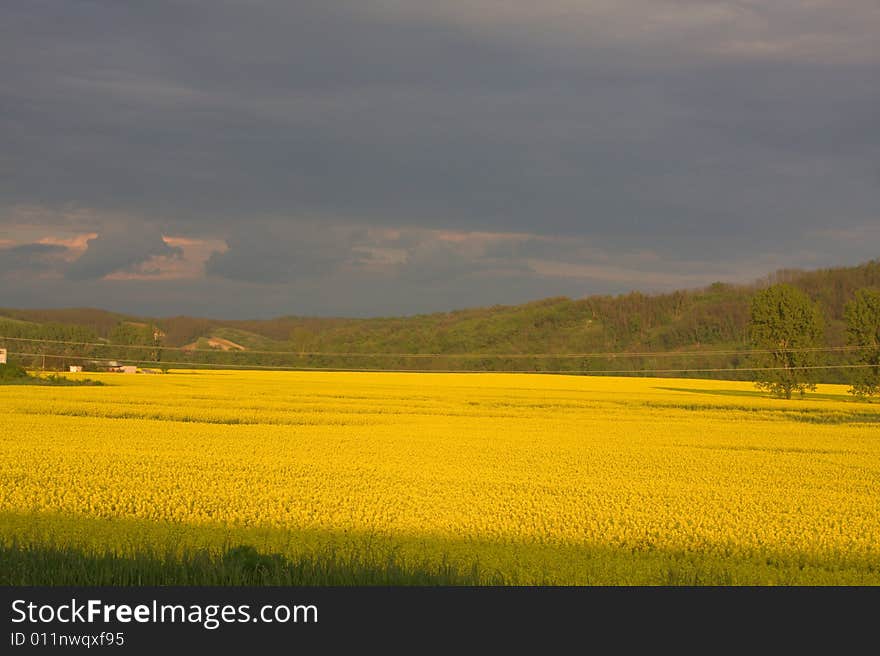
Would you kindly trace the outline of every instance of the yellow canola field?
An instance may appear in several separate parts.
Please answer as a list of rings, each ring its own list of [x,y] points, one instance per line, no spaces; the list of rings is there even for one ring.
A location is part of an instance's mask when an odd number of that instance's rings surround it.
[[[707,579],[733,583],[880,583],[880,405],[852,402],[842,386],[823,386],[805,400],[776,400],[757,393],[751,384],[722,381],[500,374],[432,374],[192,371],[150,376],[99,375],[106,387],[0,387],[0,540],[114,549],[209,547],[245,541],[264,549],[296,553],[332,546],[343,549],[380,545],[408,558],[473,562],[516,583],[664,583]]]

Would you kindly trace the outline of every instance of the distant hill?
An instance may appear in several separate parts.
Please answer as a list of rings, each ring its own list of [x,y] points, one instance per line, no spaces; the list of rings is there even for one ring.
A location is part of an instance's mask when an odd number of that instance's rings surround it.
[[[181,316],[153,319],[88,308],[49,310],[0,309],[1,336],[101,343],[106,346],[78,347],[7,341],[9,351],[31,353],[38,347],[59,367],[63,360],[98,358],[160,360],[172,367],[177,362],[235,365],[442,370],[629,371],[686,368],[720,368],[744,366],[745,356],[734,352],[746,349],[749,302],[756,291],[770,284],[786,282],[799,287],[820,304],[826,316],[826,342],[831,347],[845,344],[843,309],[859,287],[880,287],[880,259],[853,267],[839,267],[812,271],[782,270],[747,285],[716,283],[706,288],[649,295],[637,292],[616,296],[556,297],[514,306],[496,306],[403,317],[359,319],[286,316],[270,320],[217,320]],[[609,357],[559,358],[552,354],[609,353]],[[730,350],[735,353],[707,357],[682,354],[704,351]],[[162,331],[158,345],[153,338],[153,326]],[[658,355],[634,356],[647,351]]]

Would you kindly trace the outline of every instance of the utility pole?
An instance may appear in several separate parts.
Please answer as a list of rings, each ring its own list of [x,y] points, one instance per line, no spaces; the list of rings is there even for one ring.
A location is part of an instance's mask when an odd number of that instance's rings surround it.
[[[153,345],[152,360],[158,363],[159,359],[159,334],[158,330],[154,325],[152,333],[153,341]]]
[[[161,341],[164,334],[159,327],[154,325],[153,328],[153,345],[154,349],[153,354],[153,360],[158,364],[161,360]]]

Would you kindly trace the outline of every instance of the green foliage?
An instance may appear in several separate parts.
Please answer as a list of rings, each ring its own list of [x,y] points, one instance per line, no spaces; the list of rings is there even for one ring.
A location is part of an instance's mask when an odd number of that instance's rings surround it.
[[[14,337],[59,340],[60,341],[94,341],[96,337],[95,333],[86,327],[76,324],[50,323],[45,324],[7,319],[0,317],[0,334],[6,337]]]
[[[25,381],[30,378],[30,377],[24,369],[18,366],[11,364],[0,364],[0,384],[8,384],[12,382],[18,382]]]
[[[109,335],[109,339],[113,344],[128,345],[143,345],[148,346],[153,344],[153,326],[149,324],[123,321],[116,325]]]
[[[87,379],[71,379],[54,374],[47,376],[32,376],[25,369],[13,364],[0,364],[0,385],[40,385],[63,386],[102,386],[103,382]]]
[[[816,352],[805,350],[820,346],[823,335],[823,322],[820,309],[805,293],[787,284],[777,284],[757,293],[752,300],[749,333],[753,347],[769,351],[754,355],[754,367],[766,369],[755,373],[756,384],[761,389],[765,389],[778,396],[790,399],[793,392],[803,393],[816,388],[814,371],[807,368],[817,365],[818,359]]]
[[[77,378],[69,378],[56,374],[51,374],[46,376],[32,377],[36,384],[58,386],[103,386],[104,382],[96,380]]]
[[[880,289],[862,289],[857,291],[855,297],[845,308],[845,316],[847,323],[847,340],[850,345],[860,348],[854,361],[868,367],[853,369],[851,394],[862,397],[880,394]]]
[[[35,324],[46,325],[64,326],[68,327],[75,326],[83,330],[93,339],[98,336],[105,338],[119,322],[127,317],[102,310],[85,308],[47,309],[18,310],[16,309],[0,308],[0,318],[6,318],[11,321],[26,322]]]

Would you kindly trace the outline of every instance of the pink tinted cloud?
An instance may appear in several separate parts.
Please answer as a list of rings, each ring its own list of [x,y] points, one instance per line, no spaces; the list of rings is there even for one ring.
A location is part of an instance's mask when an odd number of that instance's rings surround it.
[[[36,243],[51,245],[64,246],[67,250],[62,257],[64,260],[71,261],[76,259],[86,250],[89,240],[96,238],[99,234],[91,232],[79,234],[71,237],[65,237],[49,236],[38,239]]]
[[[505,241],[523,241],[543,238],[536,235],[527,233],[505,232],[454,231],[433,231],[435,237],[441,241],[456,243],[470,242],[487,243]]]
[[[154,256],[130,270],[114,272],[104,277],[105,280],[189,280],[201,278],[204,274],[205,263],[213,252],[224,252],[229,248],[224,240],[210,238],[195,238],[168,236],[163,235],[162,239],[168,246],[181,249],[181,255],[170,255]]]

